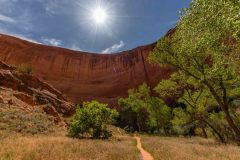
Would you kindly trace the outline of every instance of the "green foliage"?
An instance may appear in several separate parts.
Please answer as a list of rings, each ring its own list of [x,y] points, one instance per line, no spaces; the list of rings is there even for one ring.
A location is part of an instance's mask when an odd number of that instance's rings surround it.
[[[202,127],[204,123],[202,119],[203,117],[207,117],[209,113],[210,112],[217,106],[216,102],[205,88],[194,81],[196,80],[191,77],[183,76],[182,75],[180,71],[179,71],[175,73],[171,75],[171,76],[168,80],[164,80],[159,83],[155,89],[161,96],[166,96],[177,95],[179,104],[184,104],[185,108],[177,108],[173,109],[173,119],[171,120],[174,130],[177,134],[186,134],[193,128]],[[172,84],[171,87],[167,88],[164,86],[170,86],[167,84]]]
[[[172,120],[173,125],[181,127],[182,126],[189,122],[191,118],[189,114],[188,114],[181,108],[176,108],[175,110],[174,108],[173,115],[174,113],[174,118]]]
[[[176,96],[180,94],[180,90],[178,93],[178,90],[180,87],[177,82],[170,80],[163,80],[165,81],[161,81],[155,89],[162,97],[166,97],[170,96],[169,97],[173,96],[177,95]]]
[[[119,105],[127,112],[132,112],[136,115],[135,116],[131,115],[128,117],[130,122],[134,120],[131,119],[136,117],[136,119],[137,127],[138,131],[157,131],[164,130],[166,134],[170,127],[171,111],[171,110],[162,100],[156,97],[151,97],[150,92],[151,92],[149,87],[145,84],[143,84],[137,89],[133,89],[129,90],[129,95],[127,98],[123,98],[119,99]],[[127,125],[132,125],[129,123],[127,123]]]
[[[239,12],[240,8],[239,3],[234,4],[229,1],[223,0],[213,0],[209,1],[201,0],[195,0],[188,9],[183,9],[182,15],[174,33],[172,36],[164,37],[158,42],[157,46],[150,57],[151,61],[164,65],[168,65],[169,64],[177,68],[182,70],[187,74],[193,76],[199,80],[218,80],[222,78],[224,80],[232,79],[235,75],[234,70],[239,59],[238,52],[239,42],[235,35],[240,33],[240,23]]]
[[[146,101],[149,97],[149,91],[150,91],[149,87],[145,84],[138,88],[138,90],[132,89],[131,88],[128,92],[129,96],[127,98],[123,98],[119,99],[118,104],[122,107],[125,112],[133,112],[135,116],[129,115],[132,117],[125,117],[128,119],[127,121],[133,121],[130,119],[136,117],[136,122],[138,130],[139,131],[144,131],[146,128],[146,123],[148,115],[147,110],[147,109],[149,106],[149,104],[145,103]],[[130,125],[128,122],[128,125]]]
[[[110,132],[107,129],[107,125],[113,123],[118,116],[118,112],[115,110],[108,108],[108,104],[103,104],[96,101],[92,101],[90,102],[84,102],[82,108],[78,107],[70,122],[69,135],[73,137],[82,137],[86,135],[88,136],[89,135],[93,138],[108,138],[112,136]]]
[[[18,65],[17,70],[20,72],[26,74],[32,74],[33,73],[33,69],[31,65],[25,64],[23,64],[19,66]]]
[[[175,67],[179,72],[176,74],[186,82],[185,84],[173,79],[177,77],[176,75],[172,77],[173,81],[166,81],[159,84],[156,89],[161,94],[169,94],[168,91],[172,94],[173,91],[178,92],[177,88],[182,84],[184,84],[182,88],[187,88],[184,92],[179,102],[184,102],[187,106],[186,112],[193,118],[201,116],[209,118],[206,112],[213,105],[218,105],[224,113],[224,117],[230,127],[234,132],[235,137],[240,143],[240,130],[234,117],[234,113],[236,110],[230,102],[240,95],[239,90],[240,86],[236,85],[239,81],[239,51],[240,41],[239,37],[240,33],[240,19],[239,15],[240,5],[240,0],[213,0],[209,1],[203,0],[194,0],[191,4],[189,8],[183,10],[180,16],[180,20],[175,29],[174,33],[161,39],[150,56],[150,61],[162,65],[169,65]],[[191,90],[191,86],[196,90]]]

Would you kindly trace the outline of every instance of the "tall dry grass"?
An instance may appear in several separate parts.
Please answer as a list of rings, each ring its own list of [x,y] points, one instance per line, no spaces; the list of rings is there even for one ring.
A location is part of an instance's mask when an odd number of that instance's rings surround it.
[[[155,159],[156,160],[240,160],[240,147],[232,145],[225,145],[217,143],[213,140],[209,140],[200,138],[172,138],[159,137],[144,136],[140,137],[142,138],[143,147],[152,154]]]
[[[45,114],[40,110],[33,110],[29,111],[21,109],[17,106],[11,106],[0,104],[0,160],[89,160],[93,159],[98,160],[135,160],[138,154],[135,146],[134,141],[131,137],[124,133],[124,131],[114,126],[108,126],[110,131],[112,131],[114,137],[109,140],[74,139],[66,136],[67,132],[67,128],[55,124],[52,118]]]
[[[133,141],[132,137],[124,136],[116,139],[108,140],[94,140],[86,139],[84,140],[74,139],[62,136],[57,137],[49,136],[30,136],[26,137],[19,135],[14,135],[6,138],[0,139],[0,160],[88,160],[92,159],[99,160],[136,160],[137,154]]]

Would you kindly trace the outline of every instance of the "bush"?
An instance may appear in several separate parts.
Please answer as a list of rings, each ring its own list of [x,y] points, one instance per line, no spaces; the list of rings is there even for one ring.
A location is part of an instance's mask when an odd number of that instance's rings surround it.
[[[18,65],[17,70],[20,72],[26,74],[32,74],[33,73],[33,69],[32,66],[31,66],[27,64],[23,64],[19,66]]]
[[[91,101],[93,102],[87,102],[83,103],[83,107],[82,108],[78,107],[70,122],[69,133],[70,137],[76,137],[78,138],[86,136],[90,136],[93,138],[108,138],[112,136],[111,132],[107,130],[107,125],[113,123],[118,116],[118,112],[115,110],[108,108],[108,104],[102,104],[96,101]]]

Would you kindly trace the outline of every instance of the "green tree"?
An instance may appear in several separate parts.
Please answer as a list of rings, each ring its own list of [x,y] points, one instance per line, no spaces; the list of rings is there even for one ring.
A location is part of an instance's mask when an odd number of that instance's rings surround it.
[[[157,97],[151,97],[150,101],[147,103],[150,103],[150,107],[148,109],[149,115],[148,119],[147,124],[151,130],[161,132],[162,129],[164,133],[167,136],[169,136],[172,129],[171,118],[172,120],[172,111],[170,107],[165,104],[163,100]]]
[[[103,104],[96,101],[92,101],[90,102],[84,102],[82,108],[78,107],[70,122],[69,133],[70,136],[75,137],[82,137],[85,135],[91,135],[92,138],[107,138],[111,136],[111,134],[107,129],[107,125],[113,123],[118,116],[118,112],[115,110],[108,108],[108,104]]]
[[[159,41],[156,47],[150,56],[150,60],[161,65],[170,65],[174,67],[182,73],[182,76],[191,77],[195,79],[195,83],[203,85],[209,92],[221,108],[228,123],[235,135],[235,139],[240,143],[240,130],[231,112],[230,96],[231,92],[235,87],[235,94],[239,94],[239,86],[235,85],[239,80],[238,71],[239,65],[237,65],[239,62],[240,22],[239,14],[240,6],[240,0],[213,0],[209,1],[203,0],[195,0],[191,3],[190,7],[182,11],[180,20],[173,34],[163,38]]]
[[[128,92],[129,96],[127,98],[123,98],[119,99],[118,103],[122,108],[125,111],[129,112],[133,112],[136,116],[136,122],[138,130],[139,131],[141,132],[146,130],[146,123],[148,115],[147,108],[148,108],[148,104],[144,102],[149,98],[149,87],[145,84],[136,89],[130,89]],[[130,119],[133,118],[134,117],[129,117]],[[128,120],[130,121],[132,120]]]
[[[136,117],[136,121],[138,129],[138,131],[154,131],[163,129],[165,133],[166,134],[167,134],[170,127],[170,122],[169,124],[171,117],[171,110],[167,105],[166,106],[162,100],[156,97],[151,97],[150,92],[151,94],[150,87],[145,84],[143,84],[137,89],[133,89],[129,90],[129,95],[127,98],[123,98],[119,99],[119,105],[122,106],[123,110],[135,113],[136,116],[133,116],[129,117],[129,119],[134,118]],[[132,121],[131,119],[130,122]]]
[[[211,128],[221,141],[225,142],[224,138],[220,132],[218,128],[213,121],[211,121],[209,117],[210,113],[214,111],[214,109],[218,108],[215,100],[209,93],[209,91],[200,84],[195,82],[195,79],[191,77],[186,77],[182,76],[181,72],[177,72],[173,74],[168,80],[164,80],[159,83],[155,89],[161,96],[167,96],[178,95],[178,102],[185,104],[186,108],[177,108],[173,110],[174,117],[172,121],[173,125],[186,128],[186,126],[193,127],[197,127],[201,128],[205,137],[207,137],[205,129],[207,127]]]

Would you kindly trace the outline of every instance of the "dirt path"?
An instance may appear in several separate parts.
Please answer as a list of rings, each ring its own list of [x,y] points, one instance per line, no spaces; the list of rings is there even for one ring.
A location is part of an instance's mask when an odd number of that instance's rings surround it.
[[[142,158],[142,160],[154,160],[150,153],[143,149],[142,146],[140,137],[135,136],[134,138],[136,139],[137,143],[137,147],[141,154]]]

